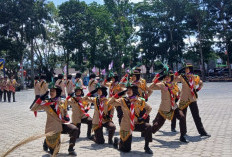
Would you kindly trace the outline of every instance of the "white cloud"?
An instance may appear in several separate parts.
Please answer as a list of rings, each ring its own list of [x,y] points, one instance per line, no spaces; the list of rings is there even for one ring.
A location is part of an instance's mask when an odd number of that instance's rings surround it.
[[[134,3],[143,2],[143,0],[129,0],[129,1]]]

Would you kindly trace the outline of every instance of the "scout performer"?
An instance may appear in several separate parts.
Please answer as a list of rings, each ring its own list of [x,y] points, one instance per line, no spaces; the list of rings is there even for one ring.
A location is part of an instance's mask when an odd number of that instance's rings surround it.
[[[117,74],[115,73],[113,73],[111,72],[108,77],[109,78],[105,79],[104,84],[105,86],[109,87],[109,98],[110,98],[114,95],[122,91],[122,89],[119,83],[119,79]],[[122,106],[117,106],[116,108],[117,112],[117,116],[119,121],[119,125],[120,125],[123,114],[121,107]]]
[[[96,75],[94,74],[90,74],[89,78],[88,89],[89,93],[90,93],[94,90],[95,90],[97,82],[96,79]]]
[[[93,90],[95,90],[97,83],[96,76],[94,73],[92,75],[91,73],[89,77],[88,90],[90,94]],[[93,108],[94,104],[92,102],[91,104],[91,108]],[[96,95],[97,94],[93,94],[92,96],[91,94],[91,97],[95,97]]]
[[[210,137],[210,136],[205,130],[202,123],[199,113],[199,111],[197,103],[198,94],[196,93],[203,87],[203,83],[199,76],[193,74],[193,68],[192,64],[188,63],[187,63],[184,68],[175,73],[175,81],[183,83],[182,84],[182,88],[180,96],[179,108],[182,110],[186,119],[187,109],[188,105],[190,108],[191,113],[198,131],[201,136],[205,136]],[[198,86],[198,88],[195,87]]]
[[[144,146],[145,153],[152,154],[154,154],[153,153],[149,146],[149,143],[152,142],[152,136],[151,125],[145,121],[147,118],[152,109],[145,101],[143,98],[139,97],[138,87],[136,85],[132,85],[128,84],[127,87],[127,91],[124,91],[119,93],[115,95],[109,100],[108,104],[110,105],[117,106],[121,106],[123,113],[123,115],[120,127],[120,141],[116,136],[114,139],[114,148],[118,148],[119,145],[119,150],[123,152],[127,152],[131,151],[132,135],[133,131],[144,132],[145,138],[145,148]],[[127,96],[123,98],[117,99],[124,94],[127,93]]]
[[[181,131],[180,141],[183,142],[187,143],[188,142],[185,137],[186,133],[186,120],[182,111],[180,110],[179,109],[176,103],[176,99],[178,99],[178,92],[179,88],[178,88],[177,84],[173,83],[174,77],[174,75],[172,71],[168,70],[163,76],[159,77],[159,73],[156,77],[154,81],[149,87],[152,90],[161,90],[161,103],[157,114],[154,120],[153,119],[152,133],[156,133],[163,125],[166,120],[167,119],[171,121],[174,115],[180,120],[180,133]]]
[[[141,77],[141,69],[137,68],[132,72],[131,76],[131,80],[132,84],[136,85],[138,86],[138,90],[141,97],[142,97],[147,101],[149,96],[151,95],[152,91],[147,87],[146,80],[142,78]]]
[[[32,105],[35,103],[38,98],[40,98],[40,87],[39,76],[35,76],[34,79],[34,90],[35,98],[33,102],[30,107],[31,110]]]
[[[81,78],[82,74],[80,73],[76,73],[75,80],[75,84],[79,83],[77,84],[81,87],[83,87],[83,82]]]
[[[74,90],[74,85],[72,81],[72,75],[68,75],[67,77],[66,86],[66,91],[68,95],[72,94]]]
[[[6,97],[8,92],[7,83],[8,78],[9,77],[5,76],[3,81],[2,86],[4,97],[4,102],[6,102]]]
[[[151,95],[152,91],[147,87],[146,80],[142,78],[141,77],[141,69],[137,67],[138,68],[134,68],[136,69],[132,72],[131,77],[132,84],[136,85],[137,87],[138,85],[138,89],[140,97],[142,97],[147,101],[148,101],[148,97]],[[147,117],[146,121],[148,124],[150,121],[150,115],[148,115],[148,119]],[[141,136],[142,137],[144,137],[144,133],[142,131]]]
[[[62,98],[66,98],[65,89],[65,81],[62,79],[64,78],[63,74],[59,74],[58,76],[58,80],[56,81],[55,85],[59,86],[62,90],[61,96]]]
[[[0,102],[2,102],[2,98],[4,90],[3,87],[3,80],[4,80],[2,76],[0,76]]]
[[[41,96],[45,94],[48,90],[48,85],[46,81],[46,75],[44,74],[43,73],[40,77],[39,87],[40,95]]]
[[[15,91],[17,86],[19,86],[19,85],[15,79],[14,80],[14,76],[11,76],[10,80],[8,81],[9,91],[9,98],[8,98],[10,102],[11,100],[11,92],[13,97],[13,102],[17,102],[15,100]]]
[[[66,99],[66,106],[71,105],[72,107],[72,124],[74,124],[80,130],[82,122],[83,124],[88,124],[87,134],[87,138],[91,138],[92,120],[92,119],[88,113],[89,107],[88,108],[89,103],[81,98],[84,96],[83,88],[79,86],[78,87],[78,83],[75,89],[75,93],[69,95]],[[78,139],[79,137],[80,132],[79,130]]]
[[[65,121],[67,121],[67,119],[65,115],[65,111],[64,106],[61,101],[60,98],[62,90],[59,86],[55,86],[53,82],[49,84],[50,92],[50,99],[46,100],[45,99],[47,96],[49,92],[48,91],[38,99],[34,105],[32,106],[31,110],[34,111],[35,115],[37,114],[37,111],[44,110],[46,111],[47,116],[47,120],[45,130],[45,134],[52,133],[52,135],[47,135],[43,146],[44,150],[47,151],[49,147],[49,149],[51,154],[53,154],[55,150],[59,148],[61,134],[69,134],[70,138],[68,151],[70,155],[76,155],[74,148],[77,137],[79,133],[79,130],[75,125],[71,124],[65,124]]]
[[[103,134],[103,127],[107,128],[108,132],[108,144],[113,144],[113,140],[112,139],[114,135],[116,128],[112,120],[114,112],[114,110],[113,106],[109,105],[108,105],[107,93],[107,89],[105,86],[97,84],[97,85],[96,89],[89,93],[84,98],[84,100],[86,100],[94,104],[94,113],[92,123],[92,129],[94,132],[93,141],[97,143],[98,144],[104,144],[105,142],[105,140]],[[90,96],[95,94],[97,91],[97,97],[93,98],[90,98]]]

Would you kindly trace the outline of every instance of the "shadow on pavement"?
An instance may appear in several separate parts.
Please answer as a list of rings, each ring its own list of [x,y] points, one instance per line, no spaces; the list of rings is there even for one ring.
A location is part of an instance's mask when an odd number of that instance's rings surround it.
[[[158,136],[176,136],[174,135],[179,134],[179,132],[170,132],[172,131],[168,132],[164,132],[166,131],[158,130],[160,131],[157,131],[162,133],[162,135],[155,135]]]
[[[179,141],[166,141],[158,139],[153,138],[153,140],[155,140],[161,144],[163,145],[152,145],[152,144],[151,142],[151,147],[154,147],[167,148],[175,149],[180,147],[180,145],[185,145],[188,143],[184,143]]]
[[[120,156],[123,157],[132,157],[130,156],[137,157],[141,157],[139,156],[144,157],[150,157],[154,155],[155,154],[145,154],[144,150],[143,149],[142,147],[141,151],[131,150],[132,151],[125,153],[126,152],[121,152],[120,150]]]

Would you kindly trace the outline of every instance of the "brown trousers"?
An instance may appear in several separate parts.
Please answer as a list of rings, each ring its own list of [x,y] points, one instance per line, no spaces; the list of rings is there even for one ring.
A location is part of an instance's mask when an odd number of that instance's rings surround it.
[[[199,111],[198,106],[196,101],[194,102],[192,102],[189,106],[193,119],[197,128],[199,134],[206,134],[206,132],[202,123],[201,118],[199,114]],[[174,118],[171,125],[172,130],[174,128],[175,128],[176,123]],[[187,112],[188,107],[182,110],[185,116],[185,118],[186,120]]]
[[[134,131],[140,132],[144,132],[145,138],[145,142],[152,142],[152,128],[150,124],[148,123],[143,123],[141,124],[135,124]],[[123,151],[124,152],[129,152],[131,150],[132,136],[131,134],[127,140],[123,142],[121,138],[119,144],[119,150]]]
[[[69,144],[69,148],[73,148],[75,145],[76,140],[80,131],[79,128],[78,129],[75,125],[71,124],[62,124],[63,131],[60,133],[65,134],[69,134],[70,138]]]
[[[163,118],[159,112],[158,112],[154,120],[153,119],[152,133],[156,133],[163,125],[165,123],[166,119]],[[186,126],[186,118],[181,116],[179,112],[180,112],[177,108],[174,112],[174,116],[175,115],[178,120],[179,118],[179,124],[181,135],[185,135],[187,131]]]
[[[121,106],[118,106],[116,107],[118,120],[119,122],[119,126],[121,123],[121,121],[123,116],[123,112],[121,108]]]
[[[103,134],[103,127],[107,128],[108,132],[108,141],[112,141],[112,139],[114,135],[116,128],[116,127],[113,122],[108,122],[104,124],[101,125],[103,126],[99,128],[94,131],[95,135],[94,137],[94,141],[98,144],[104,144],[105,142],[105,140]]]
[[[91,135],[92,123],[92,118],[91,117],[87,117],[83,119],[81,119],[81,123],[77,123],[76,125],[78,129],[79,127],[79,130],[81,130],[81,124],[84,123],[82,124],[87,124],[88,126],[87,132],[87,136],[90,136]],[[78,137],[77,137],[78,139],[81,131],[79,131]]]
[[[72,149],[75,145],[76,140],[79,132],[79,130],[75,125],[71,124],[62,124],[62,129],[63,129],[61,133],[62,134],[69,134],[70,138],[69,145],[69,149]],[[46,142],[46,138],[44,141],[43,147],[48,147]],[[50,149],[50,153],[53,154],[54,150],[55,149],[49,148]]]

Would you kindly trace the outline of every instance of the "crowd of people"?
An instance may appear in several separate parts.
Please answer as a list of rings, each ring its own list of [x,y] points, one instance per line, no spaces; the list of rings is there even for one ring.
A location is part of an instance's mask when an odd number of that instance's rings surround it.
[[[134,131],[141,132],[141,137],[144,137],[145,141],[144,149],[146,154],[154,154],[149,146],[152,141],[152,134],[154,134],[162,127],[166,120],[171,120],[171,131],[176,133],[176,119],[179,119],[180,135],[179,141],[189,143],[186,136],[187,130],[186,124],[187,108],[189,107],[198,132],[202,136],[211,137],[205,130],[200,117],[197,103],[198,93],[204,85],[199,76],[193,74],[193,66],[187,62],[182,69],[174,73],[167,65],[163,70],[155,76],[150,85],[148,86],[145,79],[141,78],[141,69],[137,68],[132,69],[130,73],[127,73],[120,79],[116,72],[110,71],[104,81],[97,81],[94,73],[90,75],[89,79],[88,88],[89,93],[85,95],[83,83],[81,78],[82,74],[78,72],[75,77],[75,81],[72,81],[72,76],[69,74],[65,80],[63,74],[59,74],[57,80],[50,83],[46,83],[46,75],[42,74],[40,77],[35,77],[34,87],[35,91],[35,99],[30,108],[34,113],[36,117],[37,111],[42,110],[46,111],[47,117],[47,122],[45,128],[46,138],[43,145],[44,151],[48,151],[52,154],[57,153],[60,145],[60,138],[61,134],[69,134],[70,138],[68,151],[70,155],[76,155],[74,148],[76,141],[79,137],[82,124],[87,124],[87,131],[86,135],[88,139],[93,141],[98,144],[105,144],[103,133],[104,126],[108,132],[108,144],[113,145],[114,148],[123,152],[127,152],[131,151],[132,136]],[[149,103],[149,98],[154,90],[161,90],[161,103],[154,120],[150,124],[150,114],[152,107]],[[116,126],[112,119],[116,110],[119,124],[119,130],[120,138],[114,137]],[[95,108],[92,116],[88,112],[91,106]],[[68,110],[72,109],[72,115],[69,119]],[[182,88],[179,88],[178,83],[181,83]]]
[[[15,79],[14,80],[14,76],[11,76],[9,79],[7,76],[3,77],[1,75],[0,80],[0,102],[2,102],[2,98],[3,98],[3,101],[6,102],[7,102],[8,99],[8,102],[11,102],[11,94],[13,98],[13,102],[16,102],[15,97],[15,93],[16,89],[19,85]]]

